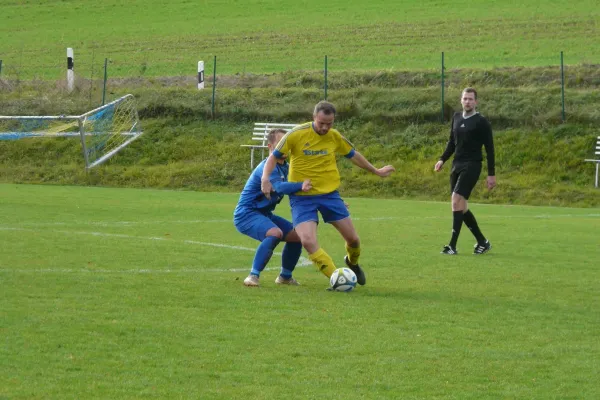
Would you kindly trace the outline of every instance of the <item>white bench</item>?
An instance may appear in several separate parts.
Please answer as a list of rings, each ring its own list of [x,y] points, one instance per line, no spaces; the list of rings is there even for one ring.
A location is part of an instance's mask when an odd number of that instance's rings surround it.
[[[595,187],[597,188],[599,185],[599,176],[600,154],[600,136],[597,136],[597,141],[595,146],[595,150],[594,154],[596,159],[585,159],[584,161],[597,163],[596,164],[595,171]]]
[[[256,149],[261,149],[261,160],[265,158],[265,150],[269,148],[267,146],[268,140],[268,136],[269,132],[273,129],[282,129],[287,132],[298,124],[270,123],[258,122],[254,124],[254,128],[252,134],[252,139],[255,143],[248,145],[241,145],[241,147],[247,147],[251,149],[250,158],[250,166],[252,171],[254,168],[254,153]]]

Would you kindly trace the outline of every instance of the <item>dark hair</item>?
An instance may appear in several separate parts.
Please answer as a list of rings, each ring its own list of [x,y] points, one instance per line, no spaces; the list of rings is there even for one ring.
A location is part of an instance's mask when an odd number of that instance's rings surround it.
[[[313,115],[316,116],[319,112],[323,112],[325,115],[329,115],[333,114],[335,117],[336,113],[336,110],[333,104],[326,101],[320,101],[320,102],[316,104]]]
[[[280,134],[284,134],[284,136],[287,132],[283,129],[279,128],[274,129],[270,130],[267,137],[268,143],[277,145],[276,138],[279,133]]]
[[[463,93],[473,93],[474,95],[475,100],[477,100],[477,92],[474,88],[470,87],[468,87],[463,90]]]

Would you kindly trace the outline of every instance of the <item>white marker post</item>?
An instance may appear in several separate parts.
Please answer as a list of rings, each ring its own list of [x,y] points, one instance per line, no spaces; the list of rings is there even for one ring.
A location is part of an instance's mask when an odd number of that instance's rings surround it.
[[[204,89],[204,63],[203,61],[199,61],[198,64],[198,88],[199,90]]]
[[[72,92],[74,88],[74,62],[73,58],[74,56],[73,49],[71,48],[67,48],[67,88],[69,92]]]

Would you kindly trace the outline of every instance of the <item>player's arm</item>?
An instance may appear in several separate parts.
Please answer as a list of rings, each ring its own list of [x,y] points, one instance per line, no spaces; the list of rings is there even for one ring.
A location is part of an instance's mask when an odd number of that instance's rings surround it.
[[[287,195],[301,191],[305,192],[311,189],[312,187],[311,181],[308,179],[303,182],[289,182],[282,180],[280,174],[274,171],[271,176],[270,181],[275,191],[281,194]]]
[[[396,170],[393,166],[389,165],[379,168],[374,167],[365,157],[356,150],[352,150],[352,156],[348,157],[352,163],[361,168],[381,177],[386,177],[390,175],[390,174]]]
[[[276,166],[277,160],[278,159],[282,158],[285,154],[289,152],[289,145],[290,141],[289,139],[290,132],[282,138],[273,152],[268,157],[264,167],[263,172],[261,179],[261,190],[267,199],[270,199],[270,194],[273,190],[273,187],[270,178]]]
[[[495,152],[492,132],[491,125],[487,120],[484,120],[484,146],[486,151],[487,167],[488,171],[487,184],[488,189],[492,189],[496,186],[495,167]]]
[[[452,118],[450,128],[451,126],[449,138],[445,150],[434,167],[434,171],[440,171],[445,162],[454,154],[455,150],[455,142],[453,136],[454,116]]]
[[[271,180],[272,185],[274,190],[279,193],[288,195],[302,190],[303,182],[284,182],[280,180],[276,181]]]
[[[343,155],[347,158],[354,164],[361,168],[381,177],[386,177],[396,170],[390,164],[379,169],[373,166],[364,156],[354,149],[354,147],[352,143],[338,132],[334,130],[334,132],[337,136],[337,147],[336,152]]]
[[[277,161],[275,156],[272,152],[268,157],[265,163],[261,179],[261,190],[267,199],[270,199],[270,195],[273,190],[272,184],[270,180],[271,175],[276,166]]]

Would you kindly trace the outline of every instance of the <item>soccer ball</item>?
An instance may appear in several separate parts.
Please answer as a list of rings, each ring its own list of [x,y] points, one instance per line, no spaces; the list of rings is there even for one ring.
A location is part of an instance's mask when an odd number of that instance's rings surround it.
[[[357,283],[357,279],[356,275],[353,271],[348,268],[339,268],[334,271],[330,278],[331,288],[336,291],[348,292],[354,289]]]

